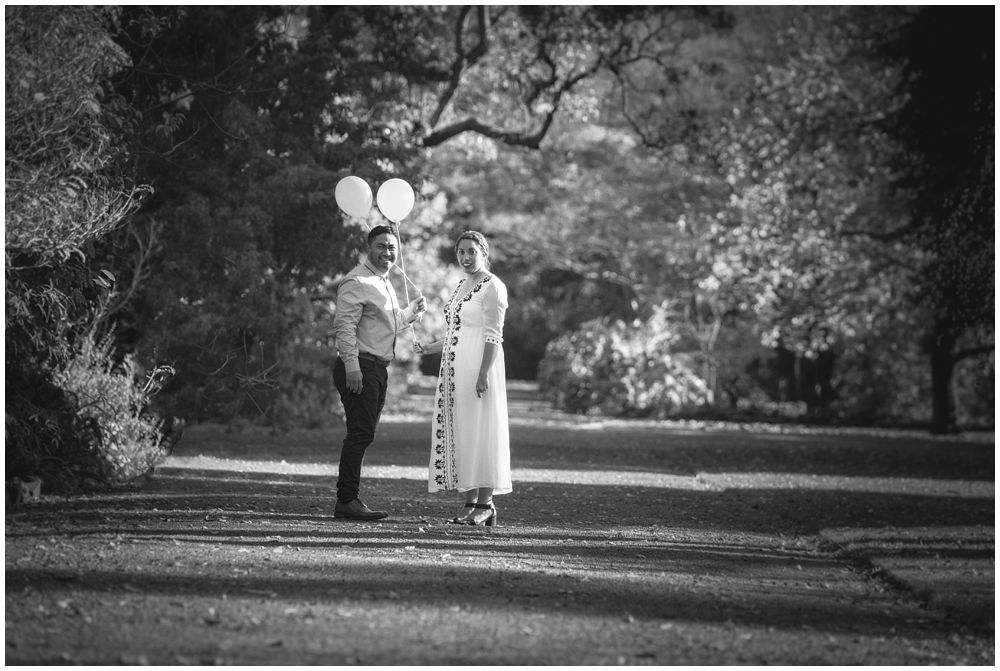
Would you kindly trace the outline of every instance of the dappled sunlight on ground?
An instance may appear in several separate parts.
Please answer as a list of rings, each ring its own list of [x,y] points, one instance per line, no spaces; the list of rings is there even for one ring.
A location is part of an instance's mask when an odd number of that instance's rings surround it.
[[[625,452],[640,459],[631,469],[516,468],[516,491],[498,501],[501,527],[481,528],[447,524],[457,499],[426,493],[426,466],[386,464],[411,460],[403,442],[389,439],[378,463],[366,467],[365,500],[392,513],[382,522],[360,523],[333,518],[334,463],[213,456],[210,445],[195,442],[160,466],[144,487],[65,500],[49,497],[7,521],[8,659],[24,663],[277,664],[848,664],[970,664],[992,659],[992,637],[958,631],[948,619],[867,575],[815,533],[822,528],[842,528],[847,544],[893,550],[892,560],[905,571],[928,566],[915,541],[947,558],[963,608],[975,596],[971,618],[982,618],[984,601],[992,605],[992,581],[969,582],[969,572],[991,570],[992,527],[966,530],[962,555],[939,541],[955,528],[927,532],[913,523],[937,515],[944,524],[984,524],[989,516],[982,500],[865,491],[879,485],[854,476],[831,483],[790,474],[746,473],[726,486],[726,474],[669,475],[649,469],[642,449]],[[491,636],[473,647],[455,645],[473,625]],[[798,480],[842,489],[767,489]],[[913,536],[898,528],[886,544],[884,523],[913,525]]]
[[[939,480],[924,478],[884,478],[849,476],[826,476],[791,473],[698,473],[692,476],[681,476],[655,472],[559,469],[515,469],[512,473],[513,480],[523,483],[585,484],[709,491],[721,491],[731,489],[796,489],[954,497],[994,498],[994,483],[985,481]],[[208,456],[173,456],[167,458],[163,467],[185,471],[220,471],[285,475],[308,475],[336,477],[337,465],[318,463],[297,463],[220,458]],[[374,465],[365,467],[365,476],[379,479],[427,481],[426,467]],[[197,477],[187,473],[183,477]]]
[[[510,420],[514,492],[496,499],[500,525],[486,529],[447,523],[461,508],[457,493],[427,493],[430,423],[426,396],[385,417],[365,458],[362,500],[390,517],[367,524],[334,518],[337,463],[345,429],[276,431],[201,425],[189,427],[168,458],[135,487],[68,498],[50,496],[7,517],[7,662],[90,664],[531,664],[814,665],[977,664],[993,662],[994,448],[991,442],[904,432],[819,431],[573,417],[550,411],[518,389]],[[465,646],[469,630],[489,633]]]

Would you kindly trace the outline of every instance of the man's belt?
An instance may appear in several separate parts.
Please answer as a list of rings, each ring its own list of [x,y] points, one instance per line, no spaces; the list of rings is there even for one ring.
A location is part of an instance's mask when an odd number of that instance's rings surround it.
[[[382,358],[370,353],[362,352],[357,356],[361,359],[369,360],[385,367],[389,366],[390,360]]]

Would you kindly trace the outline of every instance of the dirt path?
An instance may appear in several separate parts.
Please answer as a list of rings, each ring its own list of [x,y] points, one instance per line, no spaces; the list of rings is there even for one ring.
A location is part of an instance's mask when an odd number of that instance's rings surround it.
[[[335,521],[331,493],[341,432],[301,433],[274,439],[259,431],[233,436],[209,427],[194,427],[154,478],[139,490],[68,500],[49,498],[6,517],[6,664],[456,664],[689,665],[708,664],[981,665],[994,663],[993,617],[961,621],[866,571],[866,565],[823,540],[823,530],[964,529],[972,534],[961,555],[993,566],[993,442],[937,441],[916,435],[753,432],[648,423],[582,422],[546,411],[513,389],[514,494],[498,499],[502,526],[491,530],[444,525],[455,510],[454,499],[425,493],[428,421],[417,396],[406,414],[387,418],[366,463],[363,495],[370,505],[393,511],[381,524]]]

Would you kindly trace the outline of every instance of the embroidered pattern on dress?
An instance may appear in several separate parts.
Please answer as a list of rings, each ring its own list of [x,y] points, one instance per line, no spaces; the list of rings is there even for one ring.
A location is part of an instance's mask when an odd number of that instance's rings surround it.
[[[458,284],[449,299],[444,312],[446,326],[445,347],[439,375],[437,410],[435,414],[434,443],[433,447],[434,461],[434,481],[442,490],[453,490],[457,488],[457,466],[455,460],[453,422],[455,398],[455,373],[454,364],[456,356],[455,348],[459,341],[458,332],[461,327],[461,308],[479,291],[488,283],[492,276],[487,275],[459,301],[457,297],[463,283]]]

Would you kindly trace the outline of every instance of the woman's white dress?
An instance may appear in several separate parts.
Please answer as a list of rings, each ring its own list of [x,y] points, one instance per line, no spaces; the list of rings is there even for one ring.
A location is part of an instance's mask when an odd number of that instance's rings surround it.
[[[473,283],[467,278],[457,286],[445,307],[446,332],[436,393],[432,429],[432,446],[429,469],[429,491],[466,491],[476,488],[492,488],[495,494],[509,493],[512,489],[510,466],[508,415],[502,333],[507,303],[507,287],[492,274]],[[484,347],[488,341],[497,345],[496,356],[488,372],[488,390],[479,398],[476,393],[476,384],[481,366]]]

